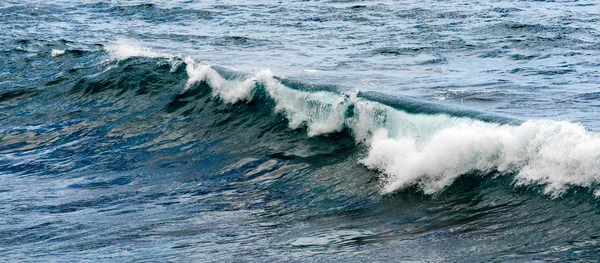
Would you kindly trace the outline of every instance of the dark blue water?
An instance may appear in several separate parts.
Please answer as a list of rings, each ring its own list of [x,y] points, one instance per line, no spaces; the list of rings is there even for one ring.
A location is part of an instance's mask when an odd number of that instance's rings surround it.
[[[34,2],[0,1],[0,260],[12,262],[129,262],[133,261],[218,262],[592,262],[600,260],[600,145],[598,100],[600,92],[600,6],[594,1],[279,1],[151,1],[80,1]]]

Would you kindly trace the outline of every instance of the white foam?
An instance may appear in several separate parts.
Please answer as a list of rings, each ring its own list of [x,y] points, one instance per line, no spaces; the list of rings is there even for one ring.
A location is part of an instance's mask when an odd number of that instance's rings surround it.
[[[191,85],[200,81],[206,81],[211,87],[213,97],[218,97],[227,103],[233,104],[242,101],[248,102],[252,100],[254,92],[255,82],[255,78],[250,78],[243,80],[227,80],[225,79],[209,65],[200,65],[190,58],[186,58],[185,60],[188,79],[185,90],[187,90]]]
[[[275,111],[284,114],[289,121],[290,128],[296,129],[306,125],[309,137],[341,131],[345,122],[344,115],[348,106],[343,97],[329,92],[306,92],[290,89],[274,78],[270,70],[263,70],[257,74],[256,79],[262,83],[270,96],[276,102]]]
[[[452,183],[455,179],[464,174],[475,171],[496,171],[516,174],[515,181],[518,185],[536,184],[545,185],[545,192],[557,196],[564,192],[568,186],[580,186],[587,187],[600,181],[600,138],[598,134],[587,131],[580,125],[568,122],[548,121],[528,121],[519,126],[499,125],[464,119],[457,119],[454,125],[437,130],[427,138],[418,138],[414,136],[389,136],[388,130],[383,128],[377,131],[371,140],[368,155],[362,161],[367,167],[379,170],[386,175],[384,192],[388,193],[412,185],[419,185],[426,194],[434,194]]]
[[[65,50],[53,49],[52,48],[51,55],[53,57],[57,57],[55,56],[63,55],[65,52]]]
[[[113,43],[107,44],[104,47],[105,51],[114,59],[120,60],[124,60],[128,58],[135,57],[162,58],[171,58],[174,56],[169,54],[156,52],[150,48],[146,47],[139,43],[134,40],[119,40]]]
[[[344,97],[326,92],[304,92],[290,89],[274,78],[269,69],[258,72],[256,76],[243,79],[226,80],[220,74],[209,65],[199,64],[190,58],[185,58],[188,79],[186,90],[193,84],[202,81],[206,81],[212,89],[212,96],[221,98],[226,103],[236,103],[240,101],[252,101],[256,84],[263,84],[268,95],[276,103],[275,112],[285,115],[289,122],[289,127],[293,129],[307,127],[308,136],[313,136],[340,131],[344,124],[344,115],[347,108]]]

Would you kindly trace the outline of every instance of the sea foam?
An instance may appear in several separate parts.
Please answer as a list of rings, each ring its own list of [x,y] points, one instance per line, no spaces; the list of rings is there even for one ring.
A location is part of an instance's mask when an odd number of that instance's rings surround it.
[[[62,55],[65,53],[65,50],[53,49],[52,48],[51,55],[53,57],[54,57]]]
[[[366,166],[380,171],[387,175],[384,192],[388,193],[407,186],[418,184],[424,192],[429,194],[436,193],[452,183],[460,175],[475,171],[486,172],[497,171],[503,173],[515,174],[515,181],[518,185],[533,184],[545,185],[545,192],[554,195],[560,194],[569,186],[589,186],[600,181],[600,138],[598,134],[587,131],[580,125],[563,121],[536,120],[528,121],[518,126],[492,124],[474,120],[458,119],[454,125],[437,130],[425,138],[415,136],[403,135],[390,136],[388,130],[384,128],[377,131],[371,139],[369,152],[362,161]]]
[[[132,40],[126,40],[122,39],[104,46],[105,51],[114,59],[119,60],[124,60],[131,57],[137,57],[160,58],[171,58],[175,56],[169,54],[157,52],[150,48],[142,45],[136,41]]]

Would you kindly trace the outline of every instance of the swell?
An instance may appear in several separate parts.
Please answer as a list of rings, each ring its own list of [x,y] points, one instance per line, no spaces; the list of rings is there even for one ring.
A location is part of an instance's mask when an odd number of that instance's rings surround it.
[[[531,120],[520,123],[511,119],[466,109],[444,107],[434,104],[406,98],[395,98],[371,92],[340,92],[336,87],[314,86],[276,77],[267,69],[253,75],[236,72],[223,67],[213,66],[188,58],[182,60],[173,56],[157,53],[148,49],[117,45],[106,49],[119,63],[128,65],[120,70],[128,71],[128,67],[140,66],[122,61],[143,61],[148,58],[136,60],[131,57],[151,57],[150,64],[166,58],[170,73],[182,79],[183,85],[169,89],[173,93],[170,100],[162,109],[163,113],[195,118],[198,133],[208,135],[249,133],[248,140],[258,140],[256,151],[284,158],[308,158],[316,162],[320,160],[354,158],[356,162],[380,173],[383,194],[414,187],[427,194],[439,194],[463,175],[478,174],[485,177],[510,177],[516,186],[541,185],[545,193],[557,196],[574,187],[588,188],[593,191],[600,180],[600,135],[587,130],[581,125],[565,121]],[[84,92],[89,94],[100,93],[112,87],[109,83],[116,83],[109,78],[108,82],[85,88]],[[134,87],[138,95],[143,87],[160,80],[161,75],[149,76],[148,84],[130,85],[126,83],[121,86]],[[300,151],[293,144],[309,145]]]
[[[186,67],[189,78],[188,85],[200,81],[206,81],[212,89],[212,95],[230,104],[252,101],[255,90],[263,90],[274,103],[274,111],[287,119],[291,129],[305,128],[308,137],[321,136],[346,130],[351,134],[357,145],[364,145],[367,150],[364,158],[357,160],[369,168],[380,171],[385,185],[382,191],[388,193],[417,184],[426,194],[434,194],[443,190],[461,176],[472,172],[512,174],[517,185],[539,184],[544,186],[544,192],[557,196],[572,186],[591,187],[598,183],[599,177],[600,138],[597,133],[587,131],[583,126],[565,121],[532,120],[519,124],[509,119],[478,113],[474,111],[449,109],[409,100],[399,100],[372,93],[353,93],[343,94],[324,91],[308,92],[287,87],[267,70],[244,79],[227,80],[210,66],[197,64],[188,58]]]

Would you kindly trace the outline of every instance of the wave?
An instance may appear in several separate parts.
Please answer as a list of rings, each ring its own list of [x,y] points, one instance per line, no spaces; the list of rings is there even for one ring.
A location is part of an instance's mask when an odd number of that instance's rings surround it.
[[[382,193],[392,193],[400,189],[416,186],[427,194],[439,193],[463,175],[475,172],[487,176],[514,176],[514,185],[543,185],[545,193],[557,197],[572,186],[594,188],[600,181],[600,134],[585,129],[582,125],[565,121],[531,120],[520,123],[510,119],[468,110],[454,109],[416,100],[395,98],[372,92],[340,92],[333,90],[304,90],[286,85],[286,81],[273,75],[270,70],[263,70],[253,75],[235,72],[219,66],[204,64],[191,58],[175,59],[174,67],[184,64],[188,79],[182,93],[203,82],[211,88],[211,96],[227,104],[251,103],[258,96],[266,96],[273,103],[273,111],[286,119],[290,129],[305,129],[307,137],[328,136],[344,131],[350,133],[359,149],[364,149],[363,157],[356,160],[368,168],[381,172]],[[149,49],[128,45],[117,44],[108,46],[105,50],[115,58],[121,60],[136,56],[155,58],[168,58],[174,61],[175,56],[157,53]]]
[[[62,55],[65,53],[65,50],[56,49],[52,49],[51,54],[52,57],[54,57]]]
[[[124,60],[128,58],[135,57],[160,58],[171,58],[176,57],[169,54],[157,52],[150,48],[144,46],[140,43],[134,40],[120,39],[111,44],[104,45],[104,49],[113,59],[120,60]]]

